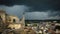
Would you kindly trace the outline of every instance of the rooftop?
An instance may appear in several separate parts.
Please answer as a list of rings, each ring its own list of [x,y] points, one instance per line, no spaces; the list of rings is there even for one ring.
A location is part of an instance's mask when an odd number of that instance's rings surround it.
[[[3,10],[0,10],[0,13],[7,13]]]

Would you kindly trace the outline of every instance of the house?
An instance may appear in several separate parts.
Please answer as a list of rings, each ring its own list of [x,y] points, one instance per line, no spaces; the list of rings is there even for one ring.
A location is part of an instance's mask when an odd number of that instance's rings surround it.
[[[25,22],[24,15],[21,19],[21,20],[16,16],[7,14],[6,11],[2,10],[0,10],[0,33],[1,33],[8,28],[15,29],[19,29],[19,30],[24,28],[25,26]]]

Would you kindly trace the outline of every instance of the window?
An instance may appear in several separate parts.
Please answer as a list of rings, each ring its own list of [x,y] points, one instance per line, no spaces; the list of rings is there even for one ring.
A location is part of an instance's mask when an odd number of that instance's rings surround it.
[[[14,20],[13,18],[13,22],[16,22],[15,18]]]

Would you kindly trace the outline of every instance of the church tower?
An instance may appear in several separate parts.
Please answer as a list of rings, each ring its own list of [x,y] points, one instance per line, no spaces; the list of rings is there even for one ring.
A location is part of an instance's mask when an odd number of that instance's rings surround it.
[[[25,15],[24,14],[26,13],[23,13],[23,15],[20,21],[21,24],[24,29],[25,26]]]

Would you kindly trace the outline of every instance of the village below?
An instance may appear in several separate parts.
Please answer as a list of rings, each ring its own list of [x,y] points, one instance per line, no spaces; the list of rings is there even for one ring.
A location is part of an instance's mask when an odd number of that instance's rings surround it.
[[[60,34],[60,20],[25,20],[25,15],[23,13],[23,17],[21,19],[14,15],[10,15],[5,12],[7,11],[1,10],[0,11],[0,34]]]

